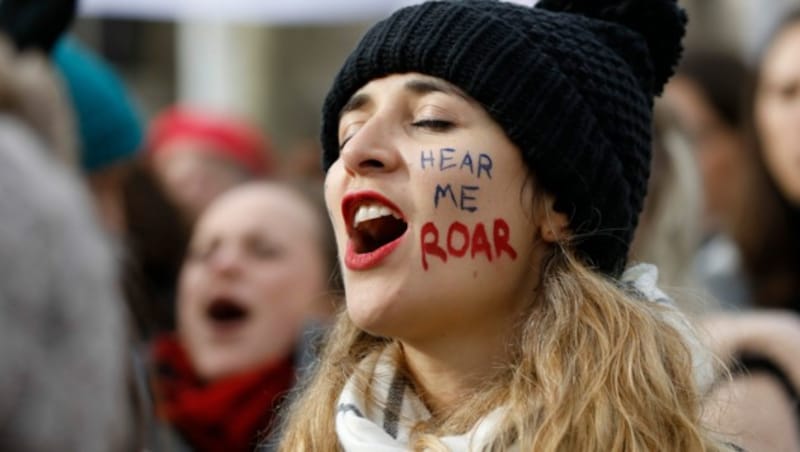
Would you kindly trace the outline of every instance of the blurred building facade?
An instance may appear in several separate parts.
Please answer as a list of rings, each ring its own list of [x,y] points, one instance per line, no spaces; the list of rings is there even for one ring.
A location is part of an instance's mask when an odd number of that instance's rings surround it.
[[[147,2],[141,3],[138,10],[127,13],[114,10],[110,13],[95,5],[114,0],[93,0],[86,3],[74,32],[86,43],[97,50],[119,69],[137,95],[146,118],[175,101],[238,114],[260,125],[271,137],[279,150],[287,149],[299,142],[316,139],[319,123],[319,111],[323,97],[338,67],[369,23],[408,1],[359,0],[362,4],[358,13],[343,6],[326,22],[323,12],[308,13],[309,20],[303,20],[302,7],[319,8],[318,0],[299,0],[293,3],[295,11],[278,19],[254,16],[247,18],[224,13],[215,18],[213,10],[204,11],[202,16],[181,17],[174,12],[155,9],[150,15],[141,13]],[[689,48],[715,48],[739,54],[750,60],[768,31],[787,8],[800,5],[800,0],[681,0],[691,17],[686,43]],[[251,0],[229,0],[215,3],[217,10],[239,4],[253,8]],[[194,1],[200,10],[210,4],[206,0],[182,0],[179,4],[189,12]]]

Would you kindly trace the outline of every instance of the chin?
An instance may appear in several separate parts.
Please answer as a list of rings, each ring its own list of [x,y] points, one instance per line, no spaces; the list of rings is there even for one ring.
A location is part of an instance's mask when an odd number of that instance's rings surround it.
[[[198,376],[207,381],[215,381],[244,371],[251,367],[249,364],[240,360],[233,359],[229,356],[211,356],[209,357],[199,357],[195,363],[195,370]]]
[[[398,321],[400,317],[394,304],[388,300],[379,300],[374,297],[367,299],[363,297],[347,298],[347,307],[348,315],[353,323],[359,328],[375,336],[393,336],[392,333],[398,329]]]

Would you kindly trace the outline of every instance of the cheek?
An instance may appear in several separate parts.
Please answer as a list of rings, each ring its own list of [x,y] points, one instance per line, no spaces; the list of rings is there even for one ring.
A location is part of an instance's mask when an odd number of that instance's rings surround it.
[[[187,319],[199,303],[199,299],[204,290],[205,273],[191,264],[184,264],[184,268],[181,272],[178,282],[178,288],[177,305],[179,321],[183,319]]]
[[[508,221],[502,217],[497,217],[489,221],[476,221],[472,225],[459,221],[441,223],[444,227],[439,227],[433,222],[428,222],[423,225],[420,232],[421,261],[423,270],[428,271],[433,263],[429,263],[434,258],[444,264],[460,260],[466,260],[489,263],[506,259],[513,261],[517,259],[518,252],[512,242],[512,233]]]
[[[205,180],[211,182],[215,191],[220,192],[226,190],[247,180],[248,176],[242,171],[228,164],[220,164],[216,162],[209,162],[203,174]]]
[[[343,182],[343,168],[341,160],[337,160],[327,173],[324,184],[324,190],[325,204],[331,225],[325,225],[325,227],[334,227],[336,243],[342,245],[346,234],[344,223],[341,211],[341,202],[344,195]]]
[[[254,288],[257,298],[264,301],[264,308],[277,312],[292,313],[305,310],[313,293],[319,288],[316,282],[320,279],[312,263],[305,263],[298,256],[294,256],[291,260],[265,269],[254,278]]]
[[[781,146],[787,136],[787,121],[790,117],[780,103],[772,97],[767,97],[758,102],[756,109],[756,115],[755,122],[766,152],[771,153],[775,153],[775,148]]]
[[[478,265],[501,265],[517,260],[520,244],[517,238],[526,232],[521,226],[520,188],[525,180],[524,166],[512,168],[511,160],[485,153],[456,150],[445,152],[424,152],[420,154],[421,181],[417,186],[426,187],[417,193],[423,211],[418,234],[422,270],[431,271],[443,265],[450,267],[461,264],[471,267]],[[504,152],[516,152],[515,149],[500,149]]]
[[[178,294],[176,302],[177,332],[183,343],[187,345],[191,354],[202,348],[204,323],[202,308],[202,298],[204,290],[205,273],[196,268],[192,268],[190,264],[186,264],[179,278],[178,285]]]

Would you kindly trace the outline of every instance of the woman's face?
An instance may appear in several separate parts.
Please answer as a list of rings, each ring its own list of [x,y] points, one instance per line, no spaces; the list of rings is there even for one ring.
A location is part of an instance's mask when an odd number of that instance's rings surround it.
[[[194,222],[208,205],[218,196],[229,189],[241,184],[252,178],[248,171],[229,160],[218,156],[213,150],[207,149],[212,145],[199,140],[189,139],[176,139],[167,143],[157,152],[153,161],[154,167],[167,192],[190,221]]]
[[[766,54],[761,67],[760,82],[756,92],[755,113],[756,126],[763,148],[763,156],[767,168],[779,188],[787,199],[795,205],[800,205],[800,23],[796,23],[780,33]]]
[[[348,313],[360,328],[377,335],[419,340],[447,333],[458,334],[504,324],[530,297],[537,278],[535,236],[536,219],[532,213],[533,188],[520,152],[482,108],[452,85],[440,79],[411,73],[373,80],[357,92],[342,110],[339,126],[340,156],[326,174],[326,200],[334,228],[343,269]]]
[[[308,202],[291,190],[279,187],[255,185],[240,188],[224,195],[201,217],[190,245],[190,251],[180,278],[178,305],[178,327],[180,338],[187,349],[197,372],[203,378],[212,379],[245,370],[283,357],[290,353],[315,304],[325,292],[327,277],[321,243],[318,217]]]

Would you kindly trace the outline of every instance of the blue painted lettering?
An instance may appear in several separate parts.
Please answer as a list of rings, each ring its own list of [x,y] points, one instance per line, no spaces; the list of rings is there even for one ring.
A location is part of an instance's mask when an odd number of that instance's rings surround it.
[[[453,191],[451,185],[447,184],[443,187],[437,183],[434,195],[434,204],[437,209],[439,200],[440,199],[448,194],[452,200],[454,205],[458,205]]]
[[[456,165],[454,162],[446,166],[445,162],[453,160],[453,157],[445,155],[446,152],[450,154],[455,153],[455,149],[451,148],[440,148],[440,171],[443,171],[447,169],[455,167]]]
[[[474,196],[470,196],[469,193],[479,190],[479,186],[473,186],[461,185],[460,201],[461,209],[473,212],[477,210],[477,208],[474,204],[467,205],[467,201],[473,201],[476,199]]]
[[[488,178],[491,179],[492,159],[487,154],[481,153],[479,156],[478,169],[477,173],[477,177],[480,178],[481,172],[482,169],[486,171]]]
[[[421,169],[425,169],[426,165],[424,164],[429,161],[430,166],[433,167],[435,166],[435,159],[433,155],[433,151],[431,150],[432,151],[428,151],[428,155],[426,158],[425,151],[421,151],[420,155],[421,157]]]
[[[473,163],[473,161],[469,152],[470,151],[467,151],[458,169],[463,169],[467,165],[471,174],[474,174]]]

